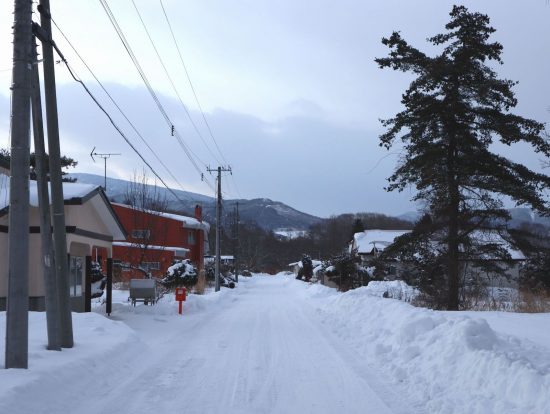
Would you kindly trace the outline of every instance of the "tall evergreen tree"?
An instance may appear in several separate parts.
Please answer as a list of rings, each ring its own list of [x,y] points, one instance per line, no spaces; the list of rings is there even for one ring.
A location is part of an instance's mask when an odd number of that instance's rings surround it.
[[[361,218],[356,218],[353,223],[352,226],[351,235],[350,239],[354,239],[353,238],[356,233],[364,232],[365,228],[363,221],[362,222]]]
[[[388,57],[376,59],[379,67],[413,73],[416,77],[401,98],[405,109],[393,118],[381,122],[388,129],[380,138],[380,145],[389,149],[398,139],[404,143],[405,155],[389,180],[388,191],[401,190],[410,185],[416,186],[417,193],[414,199],[424,201],[433,219],[428,231],[441,233],[448,279],[447,309],[459,309],[459,269],[462,250],[460,246],[471,244],[472,231],[510,218],[501,201],[501,196],[508,196],[519,205],[528,205],[545,215],[550,212],[541,192],[550,186],[550,178],[491,151],[489,147],[497,139],[506,146],[520,142],[530,143],[535,152],[550,156],[550,145],[543,137],[543,124],[508,112],[518,104],[512,89],[516,82],[500,79],[488,63],[492,61],[501,64],[502,45],[488,40],[495,30],[489,24],[489,16],[470,12],[463,6],[454,6],[450,14],[451,20],[446,26],[446,32],[428,39],[441,53],[432,57],[411,46],[396,32],[381,42],[390,48]]]

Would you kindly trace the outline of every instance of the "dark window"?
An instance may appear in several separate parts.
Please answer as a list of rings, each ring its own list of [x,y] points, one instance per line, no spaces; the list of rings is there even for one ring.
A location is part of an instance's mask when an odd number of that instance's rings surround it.
[[[70,256],[70,292],[70,296],[82,296],[82,284],[84,268],[84,258],[76,256]]]
[[[160,270],[160,262],[144,262],[141,264],[141,268],[147,271],[152,270]]]
[[[138,229],[134,229],[132,232],[132,237],[138,239],[148,239],[150,236],[150,230],[146,229],[147,230]]]

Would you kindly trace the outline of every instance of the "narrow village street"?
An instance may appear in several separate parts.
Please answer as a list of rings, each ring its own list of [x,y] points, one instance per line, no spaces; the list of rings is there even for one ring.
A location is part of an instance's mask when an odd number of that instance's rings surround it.
[[[80,413],[140,412],[232,413],[410,413],[377,377],[372,368],[355,357],[340,340],[319,322],[315,310],[292,284],[297,282],[286,278],[265,276],[243,281],[237,289],[228,293],[230,300],[215,311],[183,318],[183,323],[157,320],[156,332],[138,331],[150,348],[146,355],[142,355],[131,370],[122,374],[106,395],[93,401],[86,399],[79,409]]]
[[[189,312],[184,308],[184,316],[162,315],[162,302],[155,306],[115,306],[113,319],[122,318],[137,334],[138,338],[117,356],[111,355],[105,361],[99,360],[90,366],[88,375],[78,377],[66,372],[53,373],[50,381],[33,384],[26,388],[28,395],[56,394],[61,412],[68,413],[293,413],[414,413],[414,409],[404,404],[403,397],[393,393],[369,364],[357,357],[321,322],[314,308],[303,293],[302,283],[286,277],[258,276],[241,281],[235,290],[225,291],[220,303]],[[44,406],[39,398],[22,399],[18,391],[12,397],[20,402],[3,401],[9,407],[19,406],[20,412],[51,413],[52,405]],[[110,366],[109,360],[117,361]]]

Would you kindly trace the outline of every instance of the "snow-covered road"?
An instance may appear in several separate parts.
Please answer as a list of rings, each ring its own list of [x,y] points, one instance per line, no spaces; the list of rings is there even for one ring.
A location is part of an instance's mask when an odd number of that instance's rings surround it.
[[[548,330],[550,314],[519,314],[500,312],[443,312],[414,307],[401,301],[381,298],[379,290],[363,287],[344,293],[319,285],[310,285],[283,274],[275,276],[258,275],[242,280],[237,289],[190,296],[184,307],[184,316],[178,316],[173,294],[165,296],[157,305],[132,307],[127,301],[128,291],[116,291],[112,315],[107,319],[100,303],[92,313],[72,314],[76,347],[58,352],[46,351],[45,315],[36,311],[29,314],[29,370],[4,370],[0,360],[0,413],[20,414],[177,413],[293,413],[502,414],[550,414],[550,335]],[[0,327],[5,326],[5,312],[0,312]]]
[[[166,330],[147,339],[149,347],[154,351],[136,361],[135,369],[109,381],[110,390],[107,396],[90,401],[89,397],[84,397],[78,413],[110,413],[117,412],[140,413],[349,413],[411,413],[410,409],[399,403],[401,399],[391,393],[369,366],[354,357],[343,343],[322,325],[313,307],[292,286],[292,281],[279,277],[256,277],[239,285],[238,290],[227,292],[227,301],[216,308],[216,312],[206,311],[175,324],[165,323],[168,319],[156,319]]]

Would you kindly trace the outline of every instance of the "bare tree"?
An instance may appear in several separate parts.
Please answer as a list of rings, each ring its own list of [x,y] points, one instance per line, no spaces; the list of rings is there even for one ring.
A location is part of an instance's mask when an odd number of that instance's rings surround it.
[[[128,185],[124,198],[124,203],[132,208],[131,221],[131,227],[129,236],[133,248],[139,251],[138,255],[130,254],[127,260],[132,267],[137,267],[147,271],[152,270],[158,270],[150,263],[159,263],[162,255],[167,238],[168,227],[165,221],[160,219],[161,214],[167,210],[167,202],[166,198],[160,191],[156,184],[152,185],[148,184],[148,179],[145,169],[140,174],[134,172],[133,177]]]

